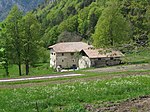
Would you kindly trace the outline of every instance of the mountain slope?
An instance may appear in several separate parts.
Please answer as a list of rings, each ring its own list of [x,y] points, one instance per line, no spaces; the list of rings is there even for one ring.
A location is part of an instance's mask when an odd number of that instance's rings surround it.
[[[0,0],[0,21],[1,21],[6,17],[9,12],[11,8],[14,4],[17,4],[19,8],[25,12],[26,12],[35,8],[39,5],[38,4],[42,3],[44,0]]]
[[[72,0],[74,1],[68,0],[55,0],[52,4],[44,5],[33,12],[37,15],[37,16],[42,25],[43,29],[43,38],[45,42],[45,46],[51,45],[57,42],[58,42],[60,34],[66,31],[71,32],[75,32],[84,38],[84,40],[92,42],[91,40],[97,38],[99,44],[101,44],[99,40],[99,36],[103,41],[104,39],[107,41],[107,37],[109,37],[108,40],[109,40],[113,41],[114,40],[110,37],[116,37],[116,33],[120,39],[117,38],[117,41],[114,41],[115,43],[118,41],[119,45],[120,44],[119,40],[122,38],[126,38],[121,33],[125,31],[127,32],[126,35],[131,39],[128,39],[127,44],[133,41],[136,44],[142,45],[146,45],[150,34],[149,27],[148,25],[150,21],[149,16],[150,4],[149,0],[142,0],[144,1],[139,0],[135,1],[136,0],[115,0],[117,1],[109,0]],[[126,30],[121,31],[117,31],[117,29],[124,29],[123,25],[124,26],[127,26]],[[122,28],[119,21],[120,21],[123,19],[126,24],[122,24]],[[101,28],[100,29],[104,29],[104,33],[102,34],[100,30],[99,32],[99,26]],[[107,24],[103,26],[103,24],[101,20],[105,20],[103,22]],[[118,20],[114,19],[114,16],[118,17]],[[111,14],[105,13],[107,10],[111,10],[107,12]],[[72,39],[68,39],[69,42]],[[120,15],[119,17],[116,15]]]

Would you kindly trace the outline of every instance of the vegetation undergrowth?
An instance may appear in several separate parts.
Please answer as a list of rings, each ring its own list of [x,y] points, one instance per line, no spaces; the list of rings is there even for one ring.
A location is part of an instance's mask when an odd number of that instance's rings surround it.
[[[40,112],[52,112],[50,111],[59,112],[73,112],[71,111],[85,112],[84,105],[89,104],[98,104],[102,102],[114,102],[124,100],[129,98],[133,98],[144,95],[149,95],[150,91],[150,77],[149,75],[145,75],[143,76],[132,76],[124,78],[118,78],[109,80],[99,81],[101,80],[91,81],[87,81],[77,82],[66,84],[61,84],[53,85],[53,84],[45,86],[31,87],[15,89],[3,89],[3,91],[0,91],[0,111],[3,112],[21,112],[19,111],[26,112],[31,112],[29,111],[35,112],[39,111]]]
[[[123,60],[125,63],[130,64],[139,64],[146,63],[150,63],[150,55],[149,57],[150,53],[150,48],[140,48],[138,49],[133,51],[125,54],[125,56]]]

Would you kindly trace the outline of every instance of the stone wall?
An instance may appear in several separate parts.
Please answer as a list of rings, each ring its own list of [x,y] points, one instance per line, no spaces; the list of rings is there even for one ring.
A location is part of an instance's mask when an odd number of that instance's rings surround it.
[[[120,58],[101,58],[97,59],[91,59],[91,63],[92,63],[91,67],[100,67],[111,66],[120,64],[121,62]]]
[[[56,54],[54,50],[52,48],[50,51],[50,67],[52,67],[56,68]]]
[[[91,61],[88,57],[84,56],[82,56],[79,60],[79,68],[81,69],[86,68],[90,68],[91,66]]]
[[[56,66],[61,66],[63,68],[70,68],[74,65],[76,65],[78,68],[78,60],[75,54],[76,53],[57,53],[56,56]]]

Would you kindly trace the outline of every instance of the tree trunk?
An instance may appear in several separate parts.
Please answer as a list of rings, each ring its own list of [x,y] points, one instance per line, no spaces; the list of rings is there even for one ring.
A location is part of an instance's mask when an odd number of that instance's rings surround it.
[[[19,75],[22,76],[21,68],[21,64],[19,62],[18,66],[19,70]]]
[[[9,74],[8,63],[8,61],[6,59],[5,63],[6,61],[5,65],[4,69],[5,68],[6,75],[8,78]]]
[[[110,45],[113,46],[114,46],[114,41],[112,29],[112,23],[113,21],[111,19],[110,24],[109,32],[110,38]]]
[[[29,61],[27,59],[26,64],[26,75],[29,75]]]
[[[18,63],[19,71],[19,75],[22,76],[21,65],[21,59],[19,51],[18,53]]]
[[[31,33],[29,29],[29,33],[30,37],[28,35],[27,42],[27,47],[26,58],[25,62],[26,66],[26,75],[29,75],[29,65],[30,57],[29,59],[30,55],[30,43],[29,45],[30,40],[31,36],[32,38]]]
[[[19,35],[19,31],[18,27],[19,29],[18,22],[19,21],[15,22],[15,29],[14,27],[15,31],[14,33],[15,35],[15,43],[16,51],[17,55],[16,53],[18,60],[18,64],[19,72],[19,76],[22,76],[21,63],[22,65],[21,60],[21,40]]]

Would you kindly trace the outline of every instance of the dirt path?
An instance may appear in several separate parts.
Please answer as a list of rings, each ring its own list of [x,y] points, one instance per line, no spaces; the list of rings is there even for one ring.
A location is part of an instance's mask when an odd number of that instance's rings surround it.
[[[35,82],[22,83],[10,84],[12,83],[8,84],[6,83],[5,85],[5,81],[1,86],[0,84],[0,89],[10,88],[14,89],[15,88],[19,88],[38,86],[43,86],[51,84],[59,84],[70,83],[87,81],[102,80],[100,81],[106,80],[110,80],[114,78],[118,78],[123,77],[121,78],[125,77],[132,76],[150,75],[150,72],[132,72],[130,73],[126,73],[114,74],[102,76],[101,75],[99,76],[94,76],[90,77],[89,75],[89,77],[85,75],[85,77],[80,77],[72,78],[65,80],[67,79],[61,80],[46,80],[48,81],[43,80],[45,81]]]
[[[80,76],[84,74],[65,74],[67,75],[63,75],[51,76],[47,76],[37,77],[25,78],[11,79],[0,80],[0,82],[13,82],[22,81],[33,80],[46,79],[58,78],[67,77]]]
[[[89,70],[85,70],[85,71],[90,72],[117,72],[130,71],[140,71],[144,70],[142,71],[146,70],[150,70],[150,64],[140,64],[138,65],[126,65],[116,66],[104,68],[98,68]]]
[[[94,112],[150,112],[150,96],[144,96],[134,99],[128,100],[124,102],[117,104],[109,104],[113,106],[99,108],[93,109],[92,106],[88,105],[87,107],[88,107],[87,109],[89,110],[90,109]]]

